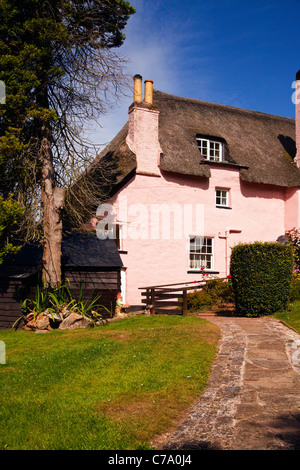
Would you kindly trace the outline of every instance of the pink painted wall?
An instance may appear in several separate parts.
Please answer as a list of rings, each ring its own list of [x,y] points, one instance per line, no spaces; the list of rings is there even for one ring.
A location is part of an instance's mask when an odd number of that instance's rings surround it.
[[[211,178],[191,177],[161,172],[158,165],[161,151],[159,140],[159,111],[144,103],[133,103],[129,110],[129,129],[126,141],[136,156],[137,164],[136,176],[111,200],[117,215],[116,219],[122,227],[122,258],[126,272],[126,303],[133,305],[141,305],[141,294],[139,287],[164,284],[179,283],[201,279],[201,273],[189,272],[189,239],[191,235],[212,237],[214,245],[214,262],[213,271],[217,271],[219,277],[225,277],[229,272],[231,248],[238,242],[274,241],[287,230],[299,226],[300,198],[300,190],[246,183],[240,179],[239,170],[232,167],[218,166],[211,165]],[[215,207],[215,192],[216,188],[230,189],[230,209]],[[299,103],[296,107],[297,144],[300,167],[300,82],[298,79],[296,93]],[[157,217],[161,204],[170,215],[175,214],[175,224],[168,224],[169,217],[165,215],[160,221]],[[161,233],[156,230],[161,227]]]
[[[138,305],[142,302],[139,287],[199,280],[202,274],[189,272],[189,235],[214,237],[214,270],[219,272],[218,276],[225,277],[229,272],[230,250],[237,242],[274,241],[288,229],[294,227],[298,213],[299,192],[288,193],[288,203],[287,210],[285,206],[286,192],[284,188],[242,182],[237,169],[212,166],[210,179],[163,173],[161,177],[137,175],[114,197],[112,201],[123,230],[122,250],[127,253],[121,255],[126,271],[126,302],[132,305]],[[184,211],[186,207],[193,212],[192,227],[187,226],[187,231],[173,230],[171,225],[170,235],[166,229],[168,224],[160,222],[164,233],[156,234],[157,223],[155,204],[162,204],[176,210],[176,221],[182,220],[184,225]],[[215,188],[230,188],[230,209],[219,208],[215,206]],[[198,216],[198,227],[196,227],[196,216]]]
[[[285,230],[289,230],[293,228],[300,228],[300,191],[296,188],[286,188],[285,197]]]

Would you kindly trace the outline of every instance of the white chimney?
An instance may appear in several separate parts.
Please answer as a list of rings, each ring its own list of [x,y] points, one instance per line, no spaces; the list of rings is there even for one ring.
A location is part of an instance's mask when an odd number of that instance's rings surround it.
[[[142,174],[152,176],[161,176],[159,167],[161,150],[158,138],[159,114],[159,110],[153,103],[153,83],[150,79],[145,81],[145,97],[142,101],[142,77],[138,75],[133,76],[134,82],[134,101],[129,108],[129,127],[126,141],[131,150],[136,156],[137,163],[136,174]]]

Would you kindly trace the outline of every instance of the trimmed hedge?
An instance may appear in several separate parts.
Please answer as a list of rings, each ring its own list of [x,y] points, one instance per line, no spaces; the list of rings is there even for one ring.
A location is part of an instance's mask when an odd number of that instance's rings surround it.
[[[289,245],[282,245],[274,242],[257,242],[253,243],[236,245],[232,250],[230,271],[232,278],[232,283],[235,299],[236,314],[240,316],[255,317],[273,313],[285,309],[288,303],[290,294],[293,264],[294,260],[292,247]]]

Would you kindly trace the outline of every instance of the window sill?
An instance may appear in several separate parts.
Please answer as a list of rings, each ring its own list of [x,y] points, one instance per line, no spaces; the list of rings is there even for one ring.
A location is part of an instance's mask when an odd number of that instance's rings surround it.
[[[128,254],[128,251],[122,250],[118,250],[118,253],[121,254]]]
[[[200,161],[200,164],[213,165],[218,166],[223,166],[230,167],[238,169],[249,169],[249,167],[244,165],[236,164],[238,163],[231,162],[224,160],[221,161],[207,160],[204,159]]]
[[[232,209],[232,207],[226,206],[216,205],[216,208],[221,209],[233,210]]]
[[[210,274],[218,274],[221,272],[217,271],[203,270],[188,270],[187,273],[195,273]]]

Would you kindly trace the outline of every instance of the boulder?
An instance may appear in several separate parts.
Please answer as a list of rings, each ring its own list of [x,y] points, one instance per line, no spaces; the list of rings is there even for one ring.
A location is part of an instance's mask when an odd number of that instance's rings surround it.
[[[48,317],[47,317],[45,313],[41,313],[37,315],[31,312],[31,313],[26,316],[24,320],[25,320],[25,324],[24,329],[29,330],[38,330],[36,329],[42,330],[46,330],[50,329],[50,321]]]
[[[42,313],[36,317],[36,328],[40,330],[45,330],[49,328],[50,326],[50,321],[48,317]]]
[[[59,329],[64,330],[68,329],[85,328],[92,327],[94,326],[94,322],[90,319],[76,313],[71,313],[59,324]]]
[[[46,310],[44,313],[48,318],[54,322],[61,322],[63,319],[63,317],[61,313],[59,312],[53,312]]]
[[[35,315],[34,312],[31,312],[25,316],[24,321],[27,323],[33,320],[34,320]]]

